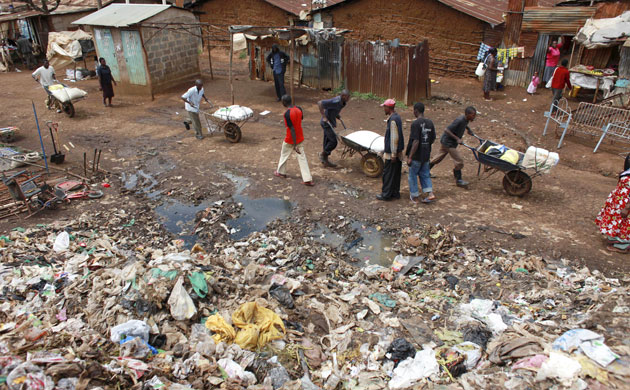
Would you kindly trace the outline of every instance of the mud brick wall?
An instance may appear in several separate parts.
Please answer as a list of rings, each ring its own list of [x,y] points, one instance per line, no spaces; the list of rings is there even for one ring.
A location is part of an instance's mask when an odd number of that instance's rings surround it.
[[[186,80],[191,80],[199,76],[199,52],[201,48],[201,39],[191,34],[166,29],[162,30],[145,28],[143,34],[149,71],[151,75],[153,91],[159,93],[161,89],[167,88]],[[174,22],[191,23],[196,21],[183,17],[165,20],[153,19],[149,22]]]
[[[487,23],[444,5],[436,0],[358,0],[340,4],[328,11],[333,17],[334,27],[353,30],[345,38],[361,40],[392,40],[399,37],[401,43],[416,44],[427,38],[430,46],[431,73],[455,75],[459,72],[462,76],[465,72],[459,68],[470,65],[474,72],[475,58]]]
[[[221,37],[219,32],[217,35],[217,40],[211,40],[212,45],[217,46],[229,46],[228,27],[232,25],[275,26],[287,26],[291,17],[289,13],[262,0],[209,0],[204,2],[194,10],[204,12],[199,17],[201,22],[208,23],[221,28],[226,32]]]

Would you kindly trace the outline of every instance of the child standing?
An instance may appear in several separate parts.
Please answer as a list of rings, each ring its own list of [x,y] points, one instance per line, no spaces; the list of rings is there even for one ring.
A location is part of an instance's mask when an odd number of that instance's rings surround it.
[[[539,72],[535,72],[529,85],[527,89],[527,92],[532,95],[536,93],[537,89],[537,87],[540,83],[540,79],[538,73]]]

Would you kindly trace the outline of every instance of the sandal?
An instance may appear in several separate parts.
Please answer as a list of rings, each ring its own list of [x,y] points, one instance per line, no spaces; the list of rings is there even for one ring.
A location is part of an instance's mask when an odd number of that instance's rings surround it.
[[[280,174],[278,171],[274,171],[274,176],[284,178],[285,178],[286,180],[287,176],[286,174]]]
[[[311,186],[311,187],[315,185],[313,182],[314,181],[308,181],[306,182],[302,182],[303,185],[307,186]]]
[[[427,198],[423,198],[421,201],[422,203],[427,204],[431,203],[433,202],[435,198],[431,199]]]

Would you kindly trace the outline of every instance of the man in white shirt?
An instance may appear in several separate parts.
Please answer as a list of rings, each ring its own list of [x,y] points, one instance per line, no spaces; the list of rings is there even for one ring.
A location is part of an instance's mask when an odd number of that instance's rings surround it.
[[[203,139],[201,131],[201,124],[199,116],[199,108],[202,98],[209,104],[212,106],[212,103],[205,97],[202,80],[199,79],[195,81],[195,86],[190,88],[181,98],[185,103],[185,108],[189,116],[189,121],[185,121],[186,128],[189,129],[189,122],[192,124],[196,134],[196,139]]]
[[[41,84],[46,91],[48,95],[46,102],[47,108],[51,109],[52,100],[49,93],[48,87],[58,82],[56,79],[54,68],[50,66],[48,60],[44,60],[43,66],[39,67],[32,73],[32,77]]]

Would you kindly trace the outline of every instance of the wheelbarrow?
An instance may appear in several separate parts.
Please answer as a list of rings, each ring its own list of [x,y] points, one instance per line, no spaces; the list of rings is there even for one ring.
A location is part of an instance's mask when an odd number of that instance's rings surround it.
[[[523,153],[517,152],[519,157],[518,162],[515,164],[497,157],[485,153],[492,147],[500,144],[487,140],[474,136],[479,140],[480,144],[477,148],[464,144],[463,145],[472,151],[473,155],[479,164],[477,175],[482,179],[488,178],[497,172],[504,173],[502,184],[506,193],[512,196],[523,196],[530,192],[532,187],[532,179],[544,173],[536,167],[531,175],[525,172],[526,168],[521,165],[524,157]],[[484,171],[485,177],[482,176],[482,165]]]
[[[345,158],[347,156],[351,157],[357,152],[361,157],[361,168],[365,175],[372,178],[376,178],[382,175],[384,167],[384,163],[380,155],[384,150],[384,137],[377,133],[365,130],[361,130],[342,135],[336,135],[344,147],[342,151],[341,158]],[[345,131],[347,131],[345,124],[341,121]]]
[[[240,142],[242,135],[241,129],[248,120],[253,117],[253,111],[248,107],[233,105],[234,106],[224,107],[219,109],[213,113],[199,110],[199,114],[203,117],[207,129],[210,134],[214,134],[216,132],[223,132],[227,140],[234,144]]]

